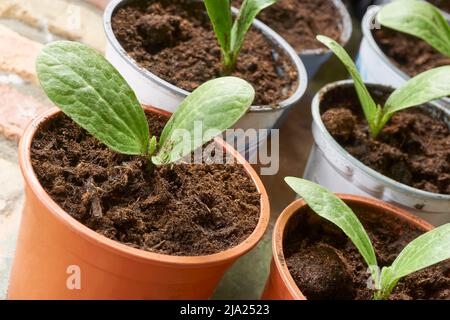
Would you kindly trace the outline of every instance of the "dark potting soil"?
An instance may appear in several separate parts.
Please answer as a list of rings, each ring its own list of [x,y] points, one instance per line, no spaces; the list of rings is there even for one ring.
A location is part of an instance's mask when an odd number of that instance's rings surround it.
[[[381,29],[376,29],[372,31],[375,40],[380,48],[391,61],[394,65],[407,74],[412,77],[425,71],[441,66],[450,65],[450,57],[445,56],[436,50],[424,41],[416,37],[387,28],[381,27]]]
[[[246,173],[242,165],[236,164],[221,165],[191,164],[179,164],[155,168],[153,173],[149,178],[146,168],[146,160],[142,157],[124,155],[113,152],[65,116],[61,115],[49,122],[47,126],[39,130],[33,140],[31,148],[31,159],[34,170],[41,184],[54,201],[73,217],[88,227],[109,238],[139,249],[173,255],[193,256],[211,254],[226,250],[239,244],[253,232],[259,219],[260,203],[260,196],[252,180]],[[152,114],[148,115],[150,132],[158,137],[167,119]]]
[[[448,0],[428,0],[428,2],[429,2],[441,9],[449,13],[450,13],[450,1]]]
[[[369,275],[366,264],[356,248],[346,235],[335,225],[315,214],[308,208],[298,212],[290,220],[285,231],[283,242],[283,248],[288,268],[296,283],[307,299],[316,300],[352,299],[361,300],[370,300],[373,296],[373,290],[368,288]],[[375,250],[379,266],[389,266],[408,243],[424,232],[405,223],[397,217],[384,214],[380,220],[380,212],[374,213],[359,205],[351,207],[358,216],[367,231]],[[446,261],[410,275],[400,280],[390,299],[399,300],[422,299],[450,299],[450,261]]]
[[[117,10],[112,17],[112,26],[115,35],[122,46],[139,65],[149,70],[165,80],[185,90],[192,91],[204,82],[221,76],[221,51],[205,9],[203,2],[188,0],[139,0]],[[253,85],[256,92],[254,105],[275,105],[291,96],[298,86],[296,69],[287,55],[256,30],[251,29],[248,33],[239,57],[236,69],[233,75],[245,79]]]
[[[401,183],[420,189],[435,193],[450,194],[450,131],[448,125],[443,121],[435,119],[425,108],[411,108],[396,113],[383,129],[375,141],[370,135],[367,123],[362,113],[362,109],[354,89],[350,87],[346,88],[341,87],[331,91],[326,95],[321,103],[322,119],[326,128],[335,139],[342,146],[353,156],[375,170]],[[383,104],[387,98],[386,94],[378,90],[370,90],[377,103]]]
[[[308,49],[326,48],[320,42],[315,39],[318,34],[325,35],[341,43],[341,35],[343,31],[343,27],[338,10],[331,0],[278,0],[278,2],[263,10],[256,18],[260,20],[266,24],[282,36],[298,52]],[[243,0],[233,0],[232,4],[239,8]]]

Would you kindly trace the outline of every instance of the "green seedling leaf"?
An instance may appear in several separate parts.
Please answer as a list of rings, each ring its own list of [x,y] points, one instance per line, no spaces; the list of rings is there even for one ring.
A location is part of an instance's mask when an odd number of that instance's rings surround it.
[[[303,198],[311,209],[320,216],[331,222],[340,228],[351,240],[363,257],[370,269],[375,283],[378,283],[377,262],[374,250],[371,242],[364,228],[358,218],[348,206],[344,202],[331,192],[317,184],[303,179],[292,177],[286,177],[285,181],[297,194]]]
[[[400,279],[408,275],[448,259],[450,259],[450,224],[447,224],[434,229],[418,237],[407,245],[398,256],[390,267],[383,268],[381,275],[381,291],[374,297],[377,299],[387,299],[395,286]]]
[[[231,9],[230,0],[204,0],[205,5],[209,16],[213,26],[214,30],[223,54],[226,55],[230,52],[231,32],[233,22]]]
[[[206,82],[195,90],[183,101],[167,123],[160,137],[159,145],[160,149],[157,155],[153,157],[153,162],[157,165],[172,163],[187,155],[197,148],[214,138],[216,135],[235,124],[247,111],[253,101],[255,93],[251,85],[244,80],[234,77],[222,77]],[[197,132],[199,123],[201,123],[202,129],[200,134]]]
[[[368,122],[370,129],[371,133],[376,135],[377,129],[377,122],[381,115],[381,107],[377,105],[370,94],[361,77],[352,59],[345,50],[344,48],[331,38],[325,36],[319,35],[316,39],[329,48],[341,61],[347,69],[354,81],[355,88],[361,104],[363,109],[364,114]]]
[[[59,41],[50,44],[45,47],[37,58],[37,73],[42,87],[50,99],[68,116],[89,133],[113,150],[121,153],[133,155],[143,155],[147,154],[149,143],[149,130],[145,115],[134,93],[127,83],[114,67],[108,62],[96,51],[82,44],[68,41]]]
[[[240,50],[241,50],[245,36],[252,24],[256,16],[260,11],[276,2],[278,0],[244,0],[237,17],[233,23],[230,0],[204,0],[205,5],[219,43],[220,44],[223,58],[222,62],[223,75],[230,75],[234,70]]]
[[[432,230],[420,236],[408,244],[397,257],[390,267],[384,267],[380,275],[378,275],[378,270],[376,256],[371,242],[364,228],[354,213],[342,200],[326,189],[310,181],[292,177],[286,177],[285,180],[292,189],[303,198],[312,210],[320,216],[335,224],[348,236],[359,251],[368,265],[377,289],[373,299],[388,299],[393,289],[401,278],[450,258],[450,223]]]
[[[401,87],[394,91],[390,96],[383,107],[375,103],[363,81],[355,65],[350,57],[345,50],[336,41],[324,36],[317,36],[317,39],[333,51],[347,68],[353,79],[355,87],[367,121],[369,125],[370,132],[373,138],[376,138],[379,133],[395,112],[441,98],[445,97],[450,95],[450,66],[441,67],[424,72],[411,79]]]
[[[252,104],[255,93],[251,85],[245,81],[234,77],[220,78],[206,82],[185,99],[167,123],[158,143],[156,136],[150,136],[145,114],[132,90],[112,65],[96,51],[78,43],[66,41],[60,41],[46,46],[37,59],[37,70],[42,87],[52,101],[74,121],[113,150],[121,153],[133,155],[144,155],[153,160],[153,164],[160,165],[174,162],[188,154],[231,126],[241,118]],[[149,162],[148,167],[150,173],[153,165]]]
[[[378,21],[384,26],[395,30],[415,36],[425,41],[438,51],[450,58],[450,27],[448,23],[441,13],[440,10],[425,1],[407,0],[398,0],[382,7],[377,16]]]
[[[381,125],[382,127],[388,121],[393,113],[407,108],[415,106],[450,95],[450,66],[443,66],[422,73],[411,79],[399,88],[394,91],[387,100],[383,109],[383,119]]]
[[[152,136],[152,138],[150,140],[149,149],[148,153],[151,157],[154,154],[157,149],[157,147],[158,145],[156,136]]]

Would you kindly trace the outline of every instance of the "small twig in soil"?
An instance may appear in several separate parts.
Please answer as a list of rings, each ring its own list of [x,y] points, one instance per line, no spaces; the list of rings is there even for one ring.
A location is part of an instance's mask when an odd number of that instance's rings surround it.
[[[166,241],[167,240],[162,240],[162,241],[155,245],[150,249],[155,250],[156,250],[160,248]]]

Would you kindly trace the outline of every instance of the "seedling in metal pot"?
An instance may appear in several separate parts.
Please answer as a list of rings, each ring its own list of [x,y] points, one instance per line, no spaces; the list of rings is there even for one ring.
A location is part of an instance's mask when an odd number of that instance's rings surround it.
[[[325,36],[319,35],[317,39],[333,51],[345,66],[352,77],[354,81],[354,85],[372,136],[375,139],[395,112],[408,108],[420,105],[450,95],[450,66],[439,67],[422,73],[411,79],[400,87],[393,91],[383,106],[376,104],[364,83],[358,71],[356,66],[344,48],[335,41]]]
[[[147,157],[149,167],[170,164],[182,158],[215,137],[214,132],[221,132],[235,124],[246,112],[251,105],[255,94],[252,86],[245,81],[235,77],[223,77],[206,82],[190,94],[180,105],[167,122],[158,141],[156,137],[150,134],[145,114],[133,91],[116,69],[98,52],[82,44],[68,41],[59,41],[47,45],[37,58],[37,71],[41,86],[51,100],[69,117],[88,132],[114,151],[129,155],[141,155]],[[194,134],[195,124],[201,122],[204,134]],[[195,139],[182,139],[180,132],[188,134]]]
[[[243,44],[245,37],[255,18],[261,10],[275,3],[278,0],[244,0],[236,18],[233,23],[233,17],[231,9],[231,0],[204,0],[205,5],[221,49],[222,55],[222,71],[224,75],[229,75],[234,71],[239,53]]]
[[[307,180],[293,177],[286,177],[285,181],[297,194],[303,198],[308,205],[315,213],[339,227],[350,239],[358,250],[369,267],[375,287],[374,299],[379,300],[389,299],[390,295],[400,279],[413,273],[443,261],[450,259],[450,223],[434,229],[420,236],[408,244],[399,254],[391,266],[386,266],[382,268],[380,273],[374,249],[368,235],[363,226],[353,211],[339,198],[328,190],[321,186]]]
[[[377,16],[378,22],[384,26],[414,36],[423,40],[445,56],[450,57],[450,26],[438,8],[425,1],[411,0],[398,0],[382,7]]]

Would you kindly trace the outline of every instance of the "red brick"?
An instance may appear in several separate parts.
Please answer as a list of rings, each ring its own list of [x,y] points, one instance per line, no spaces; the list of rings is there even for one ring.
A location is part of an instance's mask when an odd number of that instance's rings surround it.
[[[33,41],[24,37],[4,26],[0,25],[0,71],[15,73],[26,80],[38,83],[35,70],[35,61],[38,54],[43,46],[39,43]]]

